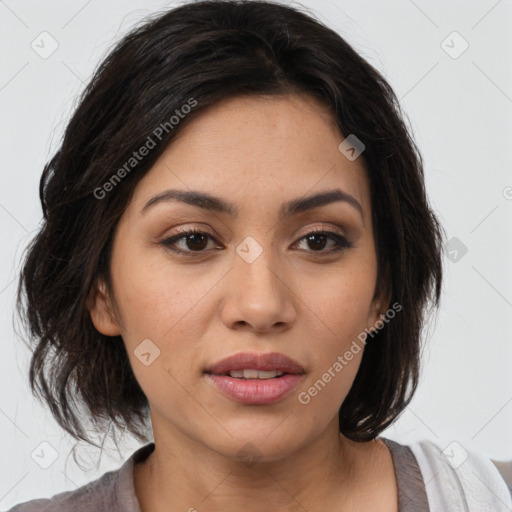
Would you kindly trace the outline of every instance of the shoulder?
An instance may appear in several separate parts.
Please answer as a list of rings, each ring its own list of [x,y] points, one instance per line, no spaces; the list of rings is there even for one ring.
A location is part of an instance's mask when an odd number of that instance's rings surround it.
[[[152,442],[137,449],[124,463],[119,469],[105,473],[99,478],[75,490],[62,492],[51,497],[31,500],[16,505],[6,512],[115,512],[119,511],[128,512],[140,512],[139,504],[135,493],[133,476],[135,464],[145,459],[151,454],[155,447],[154,443]]]
[[[496,467],[500,473],[500,474],[505,481],[510,491],[512,496],[512,460],[506,461],[500,461],[492,460],[492,462]]]
[[[16,505],[6,512],[65,512],[69,511],[82,512],[109,510],[103,507],[106,501],[112,493],[120,470],[105,473],[99,478],[75,490],[62,492],[55,495],[49,498],[42,498],[30,500]]]
[[[510,478],[510,464],[503,462],[501,468],[490,459],[456,441],[443,443],[425,440],[410,443],[409,447],[417,461],[424,480],[428,485],[426,486],[429,502],[435,504],[432,510],[436,510],[435,506],[449,510],[456,504],[467,503],[476,507],[486,507],[493,505],[492,511],[509,511],[512,507],[512,496],[510,488],[510,479],[507,483],[506,478]]]

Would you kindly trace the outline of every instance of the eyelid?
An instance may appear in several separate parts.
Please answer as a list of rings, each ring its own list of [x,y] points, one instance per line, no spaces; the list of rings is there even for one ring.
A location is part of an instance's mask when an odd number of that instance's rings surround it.
[[[318,251],[299,251],[302,252],[315,254],[320,257],[328,256],[337,253],[343,252],[347,249],[354,248],[354,242],[349,239],[343,234],[336,231],[341,228],[323,224],[324,225],[309,228],[301,235],[296,235],[294,245],[298,244],[311,235],[322,234],[329,240],[335,243],[335,247],[327,251],[322,250]],[[186,238],[186,237],[194,234],[205,235],[213,242],[220,245],[215,235],[211,233],[208,228],[186,227],[180,226],[177,230],[177,232],[161,241],[160,244],[166,246],[166,248],[176,254],[186,256],[198,257],[207,255],[211,253],[212,249],[196,251],[180,249],[176,247],[177,242]]]
[[[325,223],[321,223],[320,226],[308,227],[302,229],[298,234],[294,235],[295,242],[312,233],[319,233],[325,231],[337,230],[337,235],[344,237],[348,236],[340,226]],[[179,234],[189,234],[192,232],[208,234],[216,243],[219,243],[216,235],[209,228],[201,226],[180,226],[176,228],[176,232],[171,235],[164,238],[163,241],[173,238]]]
[[[345,232],[343,231],[341,227],[331,224],[321,223],[320,226],[309,227],[305,228],[299,232],[303,234],[296,235],[297,239],[303,238],[312,232],[316,233],[326,231],[335,231],[340,236],[346,236]]]
[[[180,240],[185,238],[193,234],[207,235],[211,241],[218,245],[222,245],[218,241],[216,236],[209,230],[205,228],[187,227],[180,226],[174,234],[164,237],[159,243],[176,254],[189,256],[200,255],[205,255],[212,251],[185,251],[173,246]]]

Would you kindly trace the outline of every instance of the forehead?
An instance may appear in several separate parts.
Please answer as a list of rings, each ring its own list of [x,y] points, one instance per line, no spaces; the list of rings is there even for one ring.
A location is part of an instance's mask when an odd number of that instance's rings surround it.
[[[338,188],[358,199],[369,216],[370,209],[369,186],[363,157],[350,161],[337,147],[345,139],[328,108],[311,96],[288,95],[284,96],[255,96],[228,98],[196,114],[179,132],[138,186],[134,198],[141,210],[144,206],[143,201],[168,188],[211,192],[217,196],[228,197],[247,206],[253,201],[261,204],[272,199],[290,199],[334,188]]]

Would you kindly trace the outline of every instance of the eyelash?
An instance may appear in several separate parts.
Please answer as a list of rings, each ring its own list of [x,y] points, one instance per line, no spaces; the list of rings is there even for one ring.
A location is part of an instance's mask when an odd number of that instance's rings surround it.
[[[321,256],[344,251],[342,250],[353,248],[354,244],[349,241],[344,237],[334,232],[320,229],[314,229],[307,233],[298,240],[298,242],[308,238],[313,235],[323,235],[336,243],[336,248],[326,251],[307,251],[305,252],[317,253]],[[173,245],[178,241],[191,235],[205,235],[215,242],[218,242],[213,236],[206,232],[195,229],[191,229],[182,231],[178,234],[166,239],[160,243],[173,252],[189,257],[192,257],[196,254],[206,253],[207,251],[203,250],[199,251],[185,251],[177,248]]]

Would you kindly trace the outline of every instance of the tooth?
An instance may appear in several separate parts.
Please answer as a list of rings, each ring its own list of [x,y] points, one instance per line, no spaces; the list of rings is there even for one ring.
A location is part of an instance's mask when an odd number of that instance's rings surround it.
[[[227,374],[233,378],[256,379],[269,379],[274,378],[280,376],[284,374],[284,372],[275,370],[267,371],[260,371],[253,369],[247,369],[243,370],[232,370]]]
[[[278,372],[274,370],[270,371],[258,371],[258,378],[263,379],[275,378],[276,377]]]

